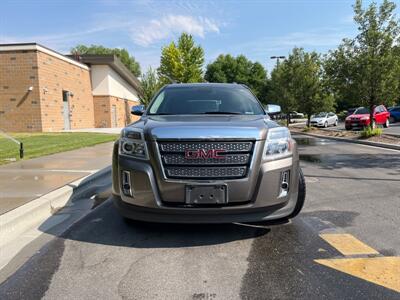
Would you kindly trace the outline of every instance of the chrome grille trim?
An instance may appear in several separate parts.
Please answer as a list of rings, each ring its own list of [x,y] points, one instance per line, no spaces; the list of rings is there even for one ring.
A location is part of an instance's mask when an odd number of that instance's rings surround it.
[[[184,155],[178,154],[163,154],[162,157],[163,163],[166,165],[241,165],[249,163],[250,154],[246,153],[247,154],[232,154],[222,155],[224,158],[219,159],[209,158],[185,159]]]
[[[252,156],[254,149],[255,141],[188,141],[159,141],[157,144],[161,166],[165,177],[173,179],[222,179],[243,178],[247,176]],[[185,158],[185,150],[193,151],[198,150],[208,151],[213,149],[225,151],[219,155],[224,158],[208,158],[204,157],[198,158]]]
[[[215,149],[219,149],[232,152],[250,152],[253,146],[253,142],[164,142],[160,144],[160,150],[163,152],[183,152],[186,150],[197,150],[201,149],[206,150]]]
[[[172,178],[239,178],[245,176],[247,169],[246,165],[239,167],[172,167],[166,169],[167,175]]]

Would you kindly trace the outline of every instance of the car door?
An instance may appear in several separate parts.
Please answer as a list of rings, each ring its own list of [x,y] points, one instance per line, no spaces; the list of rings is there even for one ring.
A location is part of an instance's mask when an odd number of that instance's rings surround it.
[[[376,108],[375,106],[374,113],[374,117],[376,124],[382,124],[382,113],[381,108],[382,107],[378,106]]]
[[[329,114],[328,112],[328,123],[329,125],[333,125],[335,122],[335,117],[334,113],[330,112]]]

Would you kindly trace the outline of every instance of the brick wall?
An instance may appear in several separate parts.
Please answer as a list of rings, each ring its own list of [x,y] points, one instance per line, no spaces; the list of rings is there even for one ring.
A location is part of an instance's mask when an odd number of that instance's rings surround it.
[[[69,97],[70,123],[71,129],[88,128],[94,127],[94,113],[93,98],[91,89],[90,74],[88,70],[68,62],[39,51],[38,54],[38,67],[39,83],[41,91],[41,103],[42,125],[43,131],[58,131],[64,129],[63,102],[63,91],[67,91],[74,95]]]
[[[38,79],[38,63],[36,51],[16,51],[12,52],[0,52],[0,129],[10,132],[33,131],[42,131],[40,103],[40,93]],[[28,91],[28,87],[33,87],[33,91]]]
[[[94,107],[95,127],[119,127],[123,127],[133,122],[139,118],[131,114],[130,115],[131,107],[139,104],[138,102],[129,100],[125,100],[117,97],[111,96],[93,96]],[[112,124],[112,114],[113,106],[115,106],[116,115],[116,126],[114,126],[115,124]]]

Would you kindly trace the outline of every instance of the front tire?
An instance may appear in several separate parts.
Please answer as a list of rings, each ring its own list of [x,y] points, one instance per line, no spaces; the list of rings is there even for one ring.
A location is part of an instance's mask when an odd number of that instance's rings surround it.
[[[383,126],[385,127],[383,128],[389,128],[390,124],[389,126],[389,118],[387,118]]]
[[[334,124],[335,127],[338,126],[338,120],[336,120]]]
[[[324,128],[327,128],[328,127],[328,123],[327,120],[324,124]]]
[[[302,209],[304,205],[306,194],[306,189],[305,178],[303,173],[301,169],[299,171],[299,180],[298,195],[296,205],[294,210],[291,215],[288,216],[288,219],[291,219],[295,217],[299,214]]]

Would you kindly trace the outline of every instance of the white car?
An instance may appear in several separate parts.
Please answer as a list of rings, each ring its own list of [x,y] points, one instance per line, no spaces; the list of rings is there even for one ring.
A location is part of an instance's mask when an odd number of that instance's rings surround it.
[[[337,126],[338,124],[338,118],[336,114],[332,112],[326,113],[328,112],[322,112],[312,116],[310,120],[310,125],[312,126],[321,127],[325,127],[325,128],[329,126]]]

